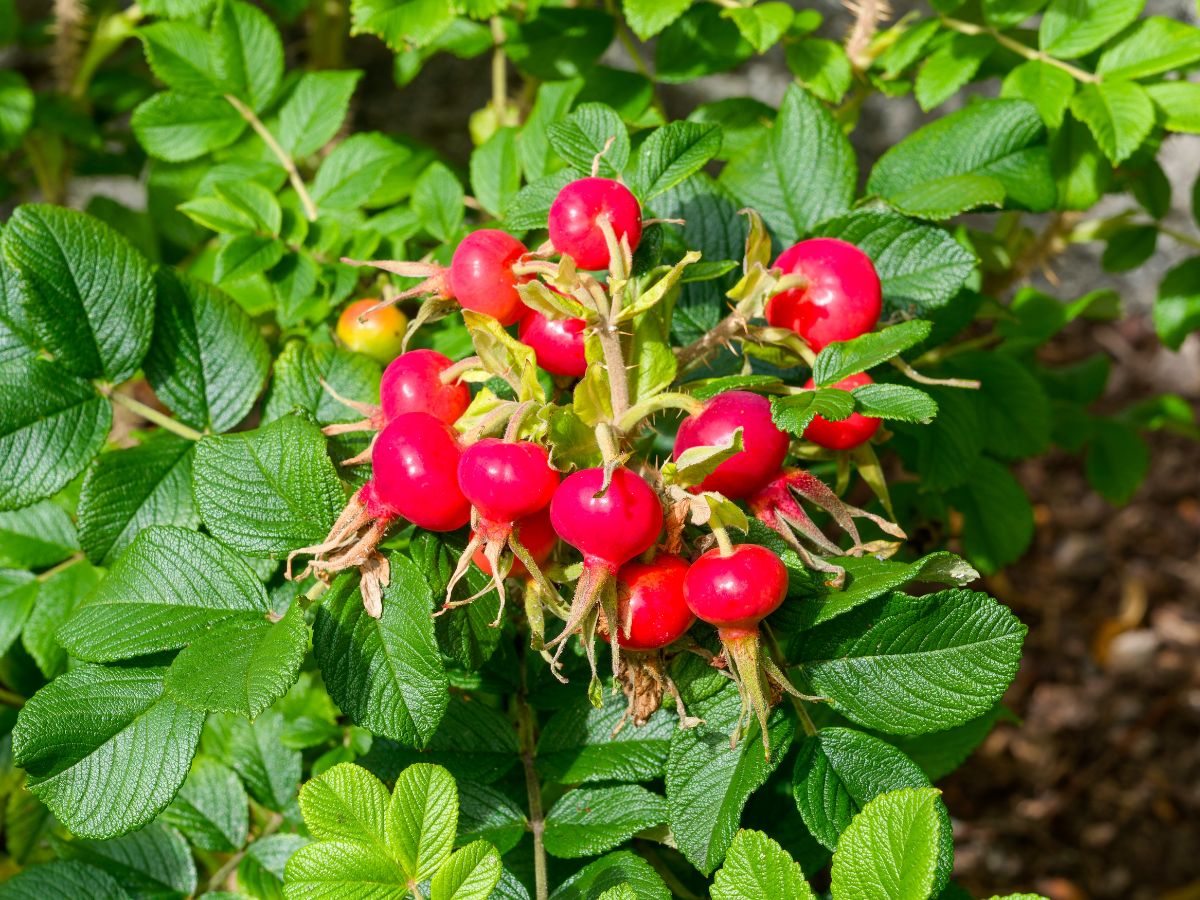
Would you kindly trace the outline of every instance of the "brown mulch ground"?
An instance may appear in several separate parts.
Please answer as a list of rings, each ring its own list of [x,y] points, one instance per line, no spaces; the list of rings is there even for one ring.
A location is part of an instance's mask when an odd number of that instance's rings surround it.
[[[1200,898],[1200,446],[1178,435],[1151,434],[1151,474],[1128,506],[1114,509],[1089,489],[1079,460],[1058,453],[1022,466],[1018,473],[1034,500],[1039,529],[1028,556],[986,587],[1010,605],[1030,628],[1022,670],[1005,700],[1024,722],[998,728],[962,769],[944,782],[945,798],[956,822],[956,878],[977,896],[1036,890],[1055,900],[1086,898]],[[1137,320],[1068,334],[1052,351],[1061,360],[1104,349],[1117,357],[1106,403],[1116,408],[1165,390],[1184,394],[1197,407],[1198,353],[1171,354],[1157,347],[1146,322]]]

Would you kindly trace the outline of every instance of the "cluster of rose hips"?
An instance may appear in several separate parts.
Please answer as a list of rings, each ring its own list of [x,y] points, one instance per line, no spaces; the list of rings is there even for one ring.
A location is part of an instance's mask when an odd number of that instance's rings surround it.
[[[759,623],[782,604],[788,589],[787,569],[776,554],[759,544],[732,544],[722,528],[714,529],[719,544],[689,560],[684,554],[683,523],[664,496],[661,473],[648,463],[626,465],[628,454],[562,477],[544,446],[520,437],[519,411],[501,437],[482,436],[476,428],[463,435],[454,427],[472,402],[460,364],[433,350],[412,350],[393,358],[382,375],[379,408],[371,410],[370,424],[380,430],[369,452],[373,472],[322,544],[295,552],[316,554],[310,566],[321,577],[356,565],[363,573],[363,596],[368,612],[378,617],[388,564],[375,549],[390,524],[401,520],[431,531],[447,532],[470,526],[471,537],[447,591],[447,607],[455,585],[472,563],[490,576],[503,604],[505,578],[524,578],[528,614],[537,620],[534,644],[556,665],[548,651],[581,633],[594,672],[591,638],[595,634],[611,645],[628,693],[651,694],[649,705],[630,706],[635,722],[644,721],[667,688],[680,700],[661,668],[660,650],[683,639],[697,618],[716,627],[725,651],[717,660],[740,683],[746,712],[753,708],[764,728],[771,684],[795,692],[767,654],[760,652]],[[593,177],[570,182],[556,197],[549,214],[549,244],[534,252],[505,232],[483,228],[461,240],[447,269],[428,267],[421,289],[512,327],[543,369],[564,378],[581,378],[587,369],[585,318],[552,319],[526,306],[518,286],[535,277],[522,262],[555,254],[570,258],[578,271],[609,269],[615,243],[631,253],[641,240],[642,210],[633,194],[617,181]],[[809,537],[821,534],[797,501],[796,494],[828,509],[833,493],[817,478],[797,469],[784,469],[791,439],[773,423],[770,401],[759,394],[732,389],[699,404],[677,429],[674,458],[695,447],[731,447],[739,429],[742,445],[691,489],[746,503],[763,522],[793,540],[789,526],[800,526]],[[881,309],[879,280],[869,259],[849,243],[815,238],[796,244],[777,258],[776,269],[803,277],[805,285],[774,294],[764,312],[769,323],[798,333],[813,350],[866,333],[876,326]],[[840,451],[871,439],[880,420],[857,414],[838,422],[815,418],[803,436],[819,446]],[[580,553],[583,561],[572,602],[566,604],[543,572],[561,541]],[[352,348],[359,337],[353,326],[368,322],[363,301],[339,323],[338,335]],[[566,620],[560,635],[542,645],[541,607],[545,606]],[[859,374],[836,386],[849,390],[871,379]],[[403,320],[386,323],[383,330],[403,334]],[[630,678],[651,682],[650,691],[630,687]],[[840,552],[826,537],[823,549]]]

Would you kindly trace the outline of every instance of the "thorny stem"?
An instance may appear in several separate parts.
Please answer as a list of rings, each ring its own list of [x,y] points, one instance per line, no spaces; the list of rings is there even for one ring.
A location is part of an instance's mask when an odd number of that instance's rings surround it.
[[[276,157],[287,173],[290,182],[299,197],[308,221],[315,221],[317,217],[316,207],[306,188],[293,159],[282,147],[254,112],[239,99],[231,94],[226,94],[225,98],[260,137]]]
[[[191,428],[141,402],[126,394],[110,390],[106,393],[113,403],[122,406],[139,415],[143,418],[183,438],[194,441],[198,441],[203,437],[202,433]]]
[[[537,728],[535,715],[527,702],[527,650],[522,640],[520,653],[519,686],[516,701],[520,749],[526,784],[529,813],[528,827],[533,837],[535,886],[536,900],[545,900],[549,897],[546,853],[543,842],[544,820],[540,782],[535,768]]]
[[[991,27],[978,25],[949,17],[943,16],[942,21],[945,26],[964,35],[977,35],[988,34],[1002,46],[1029,60],[1040,61],[1060,69],[1079,81],[1087,83],[1098,83],[1102,80],[1100,76],[1093,74],[1049,55],[1041,51],[1033,49]]]
[[[521,426],[526,416],[537,404],[533,401],[526,401],[519,404],[513,412],[505,431],[504,440],[509,442],[516,441],[520,433]]]
[[[219,891],[231,874],[235,871],[248,850],[249,844],[235,853],[216,871],[208,883],[207,891]],[[262,831],[254,840],[260,840],[277,832],[283,823],[283,815],[279,813],[273,813],[271,819],[264,827]]]
[[[73,554],[61,562],[37,575],[36,580],[39,582],[45,582],[59,573],[83,560],[85,557],[84,552],[80,551]]]
[[[744,316],[735,309],[709,331],[692,343],[674,350],[678,365],[681,372],[693,363],[704,361],[721,347],[733,339],[747,324]]]
[[[764,623],[760,629],[766,640],[769,654],[774,658],[776,666],[785,674],[789,664],[779,644],[770,627]],[[799,720],[806,734],[810,736],[817,734],[818,730],[807,711],[802,700],[788,691],[784,691],[793,705]]]
[[[621,430],[627,432],[631,430],[641,421],[657,412],[667,409],[679,409],[690,415],[696,415],[704,409],[703,401],[689,394],[667,391],[632,406],[619,421],[618,425]]]
[[[600,323],[596,331],[600,341],[609,378],[612,408],[614,422],[619,422],[629,407],[629,397],[626,368],[621,347],[619,330],[615,324],[607,320]]]

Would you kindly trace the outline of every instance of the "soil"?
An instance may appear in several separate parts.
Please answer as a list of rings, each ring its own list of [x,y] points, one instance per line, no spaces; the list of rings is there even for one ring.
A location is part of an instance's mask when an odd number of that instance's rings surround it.
[[[954,821],[956,845],[955,877],[977,897],[1034,890],[1056,900],[1087,898],[1200,898],[1200,582],[1200,449],[1185,437],[1161,432],[1149,435],[1152,454],[1149,476],[1129,505],[1114,509],[1088,488],[1079,460],[1059,453],[1023,464],[1018,473],[1033,499],[1039,529],[1027,557],[984,586],[1009,605],[1030,628],[1021,670],[1005,701],[1023,721],[998,727],[965,765],[942,784]],[[1166,390],[1183,394],[1199,409],[1200,345],[1194,340],[1178,355],[1158,347],[1148,320],[1137,318],[1116,325],[1075,329],[1048,349],[1058,360],[1075,359],[1104,348],[1118,359],[1104,405],[1117,408]]]

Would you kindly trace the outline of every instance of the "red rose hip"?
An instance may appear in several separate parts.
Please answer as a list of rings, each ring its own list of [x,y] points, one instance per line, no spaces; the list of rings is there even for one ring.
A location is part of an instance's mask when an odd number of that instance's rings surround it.
[[[724,461],[698,485],[698,490],[717,491],[734,500],[746,499],[764,487],[780,470],[789,446],[789,437],[774,425],[771,416],[770,402],[762,396],[747,391],[728,391],[714,397],[705,404],[703,411],[684,420],[680,425],[672,454],[676,460],[686,450],[696,446],[729,444],[736,429],[742,428],[743,450]]]
[[[528,250],[522,242],[503,231],[492,229],[483,229],[469,233],[459,244],[454,253],[449,271],[449,278],[454,296],[463,308],[491,316],[507,327],[515,322],[527,311],[515,286],[522,280],[513,271],[513,267]]]
[[[684,635],[696,619],[684,600],[683,581],[689,565],[685,559],[669,554],[661,554],[651,563],[629,562],[620,569],[617,576],[617,641],[622,650],[651,651],[667,646]],[[601,625],[596,634],[606,641],[610,640],[610,634]]]
[[[575,180],[562,188],[550,208],[548,225],[551,243],[559,253],[570,256],[579,268],[587,270],[607,269],[610,264],[610,250],[599,221],[604,218],[611,226],[618,241],[625,237],[632,252],[638,247],[642,232],[642,214],[638,201],[624,185],[611,179],[591,177]]]
[[[808,282],[805,287],[785,291],[771,298],[766,307],[765,316],[772,326],[789,328],[798,334],[817,352],[833,341],[849,340],[873,330],[878,322],[882,307],[880,282],[873,263],[868,256],[852,244],[834,238],[814,238],[796,244],[782,253],[774,264],[785,273],[803,276]]]
[[[881,419],[854,412],[848,418],[838,421],[830,421],[819,415],[815,417],[805,430],[804,435],[805,439],[824,448],[834,450],[848,450],[853,449],[869,441],[881,425]],[[858,373],[834,384],[833,388],[850,391],[859,386],[874,383],[867,373]],[[805,389],[812,389],[816,383],[811,378],[805,385]]]
[[[401,415],[412,412],[424,412],[452,425],[466,410],[470,402],[470,393],[466,384],[455,378],[446,383],[442,378],[443,372],[454,364],[447,356],[429,349],[407,351],[393,360],[384,371],[380,385],[380,400],[384,423],[389,422]]]
[[[418,526],[433,531],[451,531],[466,525],[470,517],[470,503],[459,488],[457,473],[461,451],[455,431],[443,421],[427,413],[415,412],[398,416],[381,431],[372,450],[373,480],[377,499],[384,506]]]
[[[521,341],[534,350],[538,365],[551,374],[575,378],[582,377],[587,367],[585,348],[585,320],[578,318],[549,319],[535,310],[530,310],[520,322],[518,334]]]

